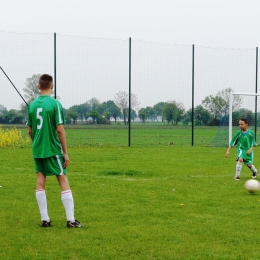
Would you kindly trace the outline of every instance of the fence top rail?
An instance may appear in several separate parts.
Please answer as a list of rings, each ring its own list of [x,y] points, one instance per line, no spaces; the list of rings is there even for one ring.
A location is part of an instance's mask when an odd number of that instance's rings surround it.
[[[243,95],[256,96],[260,96],[260,93],[247,93],[235,92],[231,92],[232,95]]]

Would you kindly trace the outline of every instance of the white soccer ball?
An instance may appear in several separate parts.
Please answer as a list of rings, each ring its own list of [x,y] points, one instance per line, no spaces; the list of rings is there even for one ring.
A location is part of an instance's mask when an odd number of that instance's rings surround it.
[[[260,188],[260,183],[256,180],[250,179],[246,181],[245,186],[245,187],[247,190],[248,191],[251,193],[253,193],[257,192]]]

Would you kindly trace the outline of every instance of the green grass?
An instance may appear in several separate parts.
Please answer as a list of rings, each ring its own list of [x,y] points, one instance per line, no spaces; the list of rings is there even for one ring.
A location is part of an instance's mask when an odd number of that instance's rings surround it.
[[[130,136],[131,138],[131,145],[166,145],[170,142],[172,142],[176,145],[191,145],[192,139],[192,132],[191,126],[186,126],[166,124],[147,124],[143,125],[137,124],[132,124]],[[79,134],[75,135],[75,129],[73,125],[68,125],[66,128],[66,132],[69,144],[84,145],[113,145],[128,146],[128,138],[129,130],[128,126],[122,125],[109,125],[101,126],[97,125],[77,126],[75,127]],[[194,131],[194,145],[205,146],[209,144],[215,137],[217,133],[218,127],[196,127]]]
[[[192,135],[192,129],[190,125],[186,126],[182,125],[175,125],[164,123],[147,123],[143,125],[140,123],[131,123],[130,141],[130,145],[150,146],[152,145],[156,146],[160,145],[164,146],[169,144],[171,141],[175,145],[191,145],[193,140],[193,146],[227,147],[228,141],[228,130],[226,127],[221,128],[214,126],[195,126],[193,130],[193,138]],[[129,142],[129,129],[128,125],[111,123],[110,125],[100,125],[94,124],[86,125],[82,124],[70,125],[65,125],[68,146],[72,147],[103,146],[128,146]],[[3,125],[3,129],[15,127],[22,131],[23,136],[28,136],[26,125]],[[257,142],[260,138],[260,132],[258,129],[257,134]],[[233,135],[239,128],[234,126],[233,131]]]
[[[0,259],[149,259],[249,259],[259,259],[259,218],[260,194],[249,194],[244,187],[245,181],[251,177],[250,171],[243,165],[241,181],[234,181],[235,150],[231,151],[230,159],[225,157],[226,148],[157,145],[151,146],[114,147],[102,146],[78,148],[73,146],[69,149],[71,164],[69,168],[69,178],[75,202],[75,217],[85,225],[82,229],[67,229],[65,214],[60,198],[60,191],[55,177],[48,177],[46,190],[49,212],[54,227],[44,229],[40,227],[40,219],[35,196],[35,178],[30,148],[10,149],[0,149],[0,185],[4,186],[0,190],[0,217],[1,223],[0,232],[1,236]],[[260,149],[256,147],[255,167],[260,167],[259,158]]]
[[[122,123],[119,125],[110,124],[112,125],[65,125],[68,146],[111,146],[128,146],[129,138],[129,129],[128,125],[123,125]],[[192,141],[192,131],[191,126],[187,126],[157,123],[147,123],[144,125],[136,123],[131,124],[130,144],[143,146],[144,145],[166,145],[172,141],[175,145],[191,145]],[[208,146],[215,138],[218,131],[218,127],[208,127],[198,126],[194,128],[194,134],[193,141],[195,146]],[[21,129],[23,136],[28,136],[26,125],[3,125],[3,129],[15,127]],[[227,142],[225,137],[225,143]]]

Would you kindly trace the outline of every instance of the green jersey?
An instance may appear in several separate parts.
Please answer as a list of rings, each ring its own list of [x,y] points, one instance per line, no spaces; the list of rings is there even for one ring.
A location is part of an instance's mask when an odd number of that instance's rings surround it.
[[[238,145],[238,149],[247,150],[249,150],[252,146],[255,147],[256,145],[256,144],[253,131],[248,129],[246,132],[244,132],[241,130],[237,131],[232,139],[230,143],[230,146],[233,146]]]
[[[42,95],[30,103],[28,110],[28,120],[27,125],[32,128],[32,134],[33,158],[45,158],[50,157],[56,155],[62,155],[63,153],[61,144],[56,129],[59,124],[64,124],[64,115],[61,103],[47,95]]]

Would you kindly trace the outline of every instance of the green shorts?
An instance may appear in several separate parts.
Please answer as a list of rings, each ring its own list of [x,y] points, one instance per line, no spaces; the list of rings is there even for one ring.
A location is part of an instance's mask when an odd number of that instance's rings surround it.
[[[242,158],[244,163],[247,165],[251,165],[253,164],[253,160],[254,154],[252,150],[251,154],[248,155],[246,152],[247,152],[247,150],[237,149],[237,156],[236,160],[238,161],[239,158]]]
[[[35,164],[35,173],[40,172],[45,175],[49,176],[54,175],[58,175],[67,174],[67,169],[65,169],[61,166],[63,165],[65,160],[64,159],[63,155],[55,155],[57,156],[53,156],[46,158],[34,158]]]

